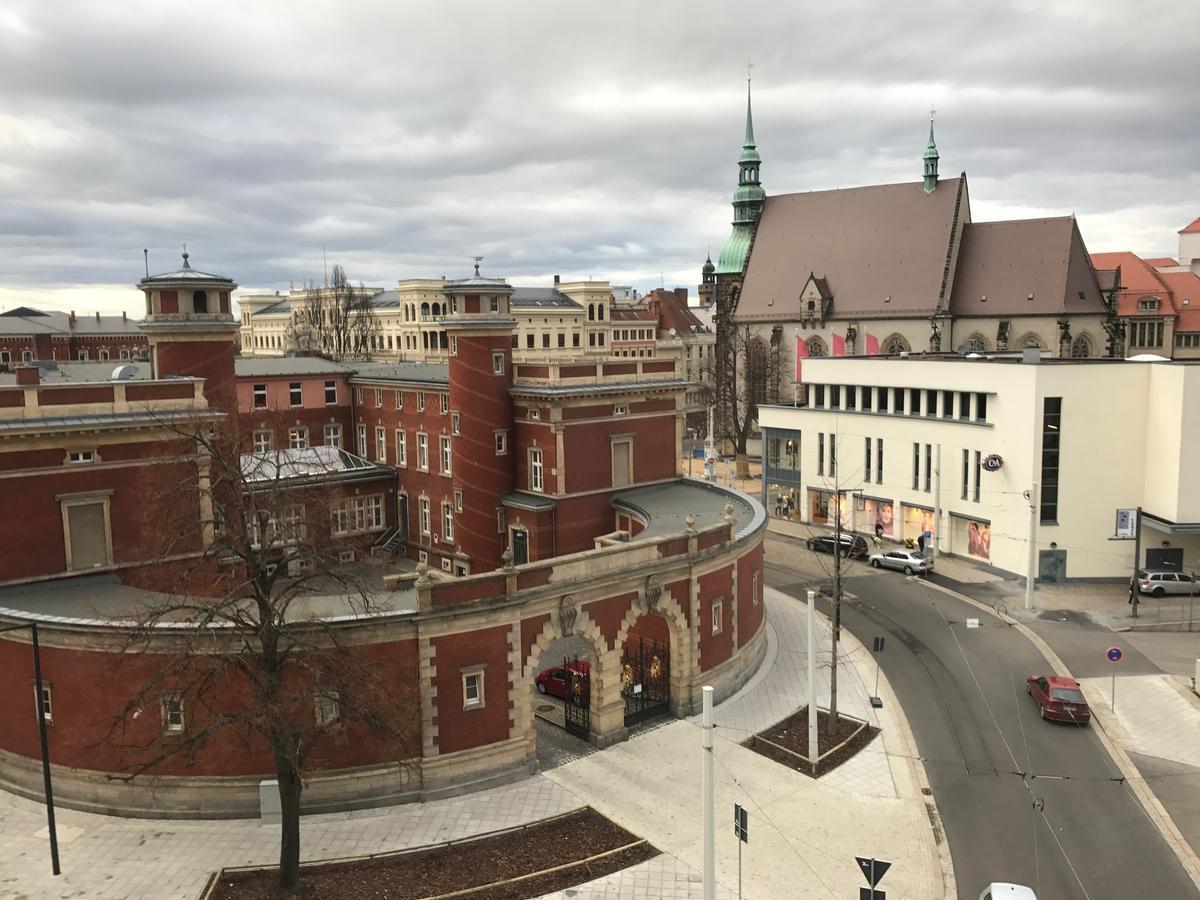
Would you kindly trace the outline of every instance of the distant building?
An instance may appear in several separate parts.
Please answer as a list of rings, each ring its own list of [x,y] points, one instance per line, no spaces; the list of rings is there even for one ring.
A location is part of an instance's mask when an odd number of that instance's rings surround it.
[[[103,361],[145,358],[148,344],[136,320],[130,320],[124,313],[120,316],[103,316],[98,313],[80,318],[73,312],[44,311],[26,307],[20,307],[0,314],[0,371],[10,370],[17,365],[41,361]]]

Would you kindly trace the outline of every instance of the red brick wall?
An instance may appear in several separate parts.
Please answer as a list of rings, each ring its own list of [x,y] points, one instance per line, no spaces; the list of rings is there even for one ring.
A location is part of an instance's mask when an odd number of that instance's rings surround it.
[[[506,739],[509,732],[511,701],[508,690],[508,628],[497,627],[478,631],[433,639],[437,694],[436,702],[438,735],[437,746],[442,754],[471,748]],[[464,711],[461,668],[485,664],[484,706]]]
[[[763,582],[762,570],[763,560],[763,549],[761,543],[758,547],[742,556],[738,562],[738,630],[739,644],[746,644],[761,627],[764,609],[762,600]],[[758,595],[756,604],[754,594],[756,573]]]
[[[128,402],[168,399],[191,399],[194,395],[194,389],[192,384],[184,382],[174,383],[144,383],[130,382],[125,385],[125,397]]]
[[[6,388],[0,390],[0,407],[19,407],[24,406],[24,391],[20,388]]]
[[[233,344],[232,339],[190,342],[163,340],[156,345],[156,358],[155,375],[160,378],[172,375],[182,375],[205,378],[205,393],[211,405],[216,397],[219,406],[234,406],[233,392],[235,384]]]
[[[82,385],[69,387],[51,386],[42,386],[39,390],[38,402],[40,406],[46,406],[97,403],[112,403],[114,398],[114,388],[110,385],[101,385],[95,386]]]
[[[734,599],[730,591],[732,567],[726,567],[700,577],[700,592],[699,590],[700,668],[706,671],[729,659],[732,653],[732,619]],[[723,598],[722,613],[722,632],[716,636],[712,632],[712,603],[719,597]]]
[[[564,426],[564,449],[566,457],[566,487],[568,492],[597,490],[612,487],[611,440],[613,435],[633,434],[633,472],[635,484],[671,478],[675,471],[675,421],[673,414],[637,419],[623,417],[597,422],[580,423]]]
[[[637,593],[626,593],[583,605],[582,609],[595,621],[610,646],[615,641],[628,606],[636,597]]]

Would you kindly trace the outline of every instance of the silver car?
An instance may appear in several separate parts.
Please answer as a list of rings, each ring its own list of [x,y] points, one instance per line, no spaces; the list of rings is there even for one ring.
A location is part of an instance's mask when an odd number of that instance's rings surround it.
[[[916,573],[931,571],[933,567],[932,561],[925,558],[920,552],[900,549],[874,554],[869,557],[870,564],[876,568],[889,568],[903,571],[907,575],[912,575]]]
[[[1186,595],[1200,592],[1200,587],[1190,574],[1178,572],[1159,570],[1142,570],[1137,573],[1139,592],[1143,594],[1149,594],[1155,597],[1161,597],[1167,594]]]

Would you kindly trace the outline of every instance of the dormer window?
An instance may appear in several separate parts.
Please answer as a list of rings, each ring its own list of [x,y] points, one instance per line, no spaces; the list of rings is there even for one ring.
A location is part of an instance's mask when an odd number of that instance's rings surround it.
[[[1138,305],[1139,312],[1155,312],[1158,310],[1160,302],[1159,298],[1151,297],[1139,300]]]
[[[195,291],[193,294],[193,312],[197,314],[208,314],[207,295],[205,291]]]

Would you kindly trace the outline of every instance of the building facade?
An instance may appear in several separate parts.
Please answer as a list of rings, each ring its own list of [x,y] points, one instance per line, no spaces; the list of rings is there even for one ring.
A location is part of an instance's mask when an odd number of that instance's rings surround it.
[[[74,311],[67,313],[20,307],[0,314],[0,372],[13,370],[16,366],[49,361],[127,361],[146,358],[148,343],[137,322],[125,316],[101,316],[98,312],[92,317],[77,317]]]

